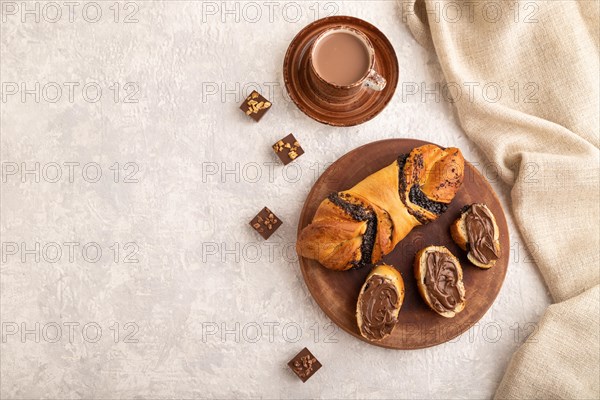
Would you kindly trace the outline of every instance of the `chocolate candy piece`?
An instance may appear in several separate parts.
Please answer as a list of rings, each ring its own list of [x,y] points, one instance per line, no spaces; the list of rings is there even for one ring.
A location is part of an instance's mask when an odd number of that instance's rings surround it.
[[[305,153],[302,148],[296,139],[293,134],[289,134],[289,135],[280,140],[272,146],[273,149],[284,165],[288,164],[303,154]]]
[[[288,362],[288,365],[297,376],[304,382],[305,382],[317,372],[322,366],[321,364],[306,347],[301,352],[296,355],[292,360]]]
[[[257,122],[263,117],[270,108],[273,103],[270,102],[255,90],[245,99],[240,108],[244,113],[252,118]]]
[[[265,206],[252,220],[250,224],[264,239],[268,239],[282,224],[282,221],[275,215]]]

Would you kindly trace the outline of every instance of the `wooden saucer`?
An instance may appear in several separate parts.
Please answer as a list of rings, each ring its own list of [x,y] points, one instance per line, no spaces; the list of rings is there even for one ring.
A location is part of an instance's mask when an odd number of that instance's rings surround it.
[[[373,118],[382,111],[392,98],[398,82],[399,67],[394,48],[384,34],[371,24],[360,19],[348,16],[333,16],[318,20],[308,25],[297,34],[289,46],[285,56],[283,67],[285,86],[291,98],[301,111],[310,117],[322,123],[335,126],[351,126],[363,123]],[[307,82],[308,62],[308,48],[322,31],[340,24],[343,24],[362,31],[371,41],[375,49],[375,63],[377,72],[387,80],[387,84],[384,90],[379,92],[365,88],[350,101],[342,104],[332,104],[322,99],[311,91]]]
[[[505,216],[499,200],[486,179],[470,164],[466,162],[463,184],[446,212],[435,221],[423,226],[416,227],[383,261],[398,269],[402,274],[405,286],[405,299],[399,315],[399,320],[392,334],[380,342],[371,342],[361,336],[358,330],[355,315],[357,298],[361,287],[370,271],[370,267],[340,272],[327,269],[314,260],[299,257],[300,265],[306,283],[312,295],[323,311],[342,329],[360,339],[372,344],[393,349],[417,349],[436,345],[449,341],[467,330],[480,320],[493,303],[503,283],[507,269],[510,250],[509,235]],[[389,139],[368,144],[351,151],[338,160],[324,172],[314,185],[307,198],[299,220],[298,233],[310,223],[321,201],[332,192],[348,189],[372,173],[390,164],[401,154],[410,152],[414,148],[428,143],[423,141],[408,139]],[[466,308],[454,318],[448,319],[437,314],[426,305],[418,292],[413,270],[414,257],[419,250],[428,245],[444,245],[459,259],[463,268],[466,297]],[[494,214],[500,231],[501,257],[491,269],[485,270],[475,267],[467,260],[466,255],[452,240],[449,231],[451,223],[458,217],[463,206],[476,202],[485,203]]]

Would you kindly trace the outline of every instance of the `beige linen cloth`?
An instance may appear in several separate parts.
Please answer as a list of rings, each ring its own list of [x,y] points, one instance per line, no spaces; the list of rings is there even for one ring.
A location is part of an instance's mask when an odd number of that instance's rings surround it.
[[[599,109],[600,105],[599,26],[599,1],[559,1],[399,0],[403,17],[419,44],[435,49],[447,83],[463,87],[461,97],[454,90],[454,103],[462,128],[491,161],[499,166],[502,177],[512,188],[512,211],[524,240],[543,276],[554,300],[539,322],[539,329],[532,342],[525,342],[514,355],[496,394],[496,398],[599,398],[600,306],[599,274],[600,266]],[[468,96],[468,85],[477,88]],[[499,97],[495,91],[498,87],[503,91]],[[488,83],[488,94],[482,93]]]

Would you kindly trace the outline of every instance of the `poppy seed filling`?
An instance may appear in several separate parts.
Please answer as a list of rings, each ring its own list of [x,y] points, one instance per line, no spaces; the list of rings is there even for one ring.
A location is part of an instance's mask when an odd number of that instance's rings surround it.
[[[414,184],[410,188],[408,196],[410,202],[438,216],[447,210],[448,205],[444,203],[434,201],[428,198],[418,185]],[[406,199],[404,195],[407,185],[404,173],[404,168],[409,155],[410,154],[403,154],[398,157],[397,161],[399,166],[399,194],[409,213],[415,217],[420,223],[425,224],[431,222],[421,212],[414,210],[406,205]],[[423,162],[421,157],[416,159],[418,166],[422,166]]]
[[[353,261],[354,268],[358,268],[372,264],[372,254],[374,246],[377,229],[377,218],[373,211],[361,205],[351,203],[343,198],[337,193],[333,193],[328,196],[328,198],[331,202],[341,208],[356,221],[366,221],[367,225],[361,245],[361,259],[358,261]]]
[[[446,211],[448,207],[448,205],[444,203],[434,201],[428,198],[422,191],[420,187],[415,184],[410,189],[409,194],[409,198],[412,203],[417,205],[437,215],[439,215]]]

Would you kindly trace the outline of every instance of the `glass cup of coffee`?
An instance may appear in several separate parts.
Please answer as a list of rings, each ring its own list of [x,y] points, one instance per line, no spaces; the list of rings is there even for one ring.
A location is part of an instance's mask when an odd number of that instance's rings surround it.
[[[308,82],[315,93],[328,101],[336,103],[347,101],[365,87],[377,91],[384,90],[387,81],[375,70],[375,50],[369,38],[363,33],[351,27],[341,25],[325,30],[315,39],[309,51],[309,61]]]

